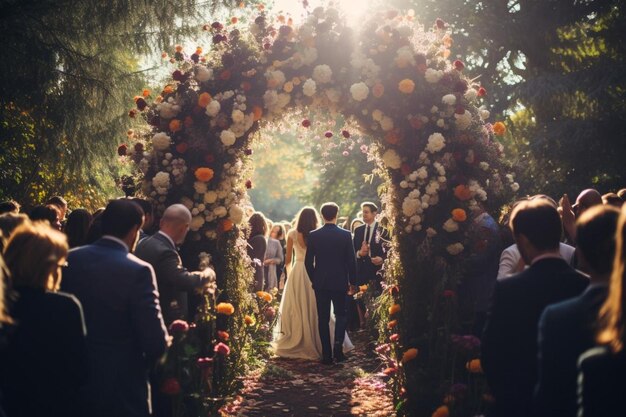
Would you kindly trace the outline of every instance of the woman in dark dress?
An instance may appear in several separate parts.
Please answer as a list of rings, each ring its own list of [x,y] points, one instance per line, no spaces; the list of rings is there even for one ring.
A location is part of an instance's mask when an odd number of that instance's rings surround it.
[[[579,380],[579,417],[590,417],[621,416],[626,415],[626,403],[623,398],[626,391],[626,318],[625,314],[626,302],[626,243],[626,205],[621,210],[616,237],[616,250],[608,297],[600,312],[600,330],[598,336],[598,341],[601,347],[594,348],[584,353],[579,360],[580,375]]]
[[[0,360],[0,382],[3,395],[3,408],[9,417],[32,416],[84,416],[81,407],[82,401],[79,390],[86,380],[87,372],[87,353],[85,341],[85,325],[81,306],[78,300],[69,294],[57,292],[61,281],[61,269],[64,265],[68,250],[66,236],[42,222],[21,225],[11,237],[6,247],[4,255],[10,276],[9,283],[13,301],[7,310],[14,324],[6,330],[6,345]]]
[[[264,269],[263,260],[264,262],[267,245],[268,226],[267,222],[263,214],[259,212],[255,212],[248,220],[250,231],[248,242],[248,247],[247,251],[248,255],[252,260],[254,269],[255,270],[253,287],[254,291],[262,291],[265,283]]]

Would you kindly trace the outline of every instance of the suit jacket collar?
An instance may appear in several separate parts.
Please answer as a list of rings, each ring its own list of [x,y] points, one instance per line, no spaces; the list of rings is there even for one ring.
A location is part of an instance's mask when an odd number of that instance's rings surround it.
[[[174,242],[171,238],[171,237],[161,231],[158,231],[154,236],[165,243],[170,246],[175,250],[177,250],[176,244]]]
[[[322,226],[325,227],[333,227],[337,228],[338,226],[336,224],[332,223],[326,223]]]
[[[129,249],[127,245],[122,241],[118,238],[111,236],[106,235],[93,243],[96,245],[129,253]]]

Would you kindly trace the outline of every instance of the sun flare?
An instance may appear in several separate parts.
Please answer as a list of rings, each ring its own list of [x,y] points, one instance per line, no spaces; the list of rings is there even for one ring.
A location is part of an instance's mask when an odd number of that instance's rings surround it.
[[[273,10],[277,12],[282,12],[288,14],[293,18],[294,22],[299,22],[304,19],[309,12],[320,6],[337,8],[345,17],[349,25],[354,26],[373,5],[373,0],[336,0],[332,1],[322,0],[312,0],[308,1],[306,10],[302,1],[284,0],[275,0]]]

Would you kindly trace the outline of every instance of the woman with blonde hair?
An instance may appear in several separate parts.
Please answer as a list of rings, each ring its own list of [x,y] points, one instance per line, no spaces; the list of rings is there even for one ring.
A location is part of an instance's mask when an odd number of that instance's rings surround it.
[[[76,298],[68,294],[57,292],[61,282],[62,271],[68,252],[67,240],[64,234],[41,222],[24,224],[16,229],[5,248],[4,257],[10,275],[8,284],[16,299],[7,311],[15,323],[7,332],[7,347],[0,360],[0,383],[2,387],[4,408],[9,416],[83,416],[79,387],[85,383],[87,373],[87,352],[85,340],[85,326],[81,304]]]
[[[579,416],[591,417],[624,415],[626,408],[623,399],[623,395],[626,391],[626,351],[625,347],[626,337],[626,317],[624,316],[626,308],[626,235],[626,205],[621,211],[617,229],[615,255],[611,277],[608,296],[600,311],[600,325],[597,340],[601,347],[594,348],[584,353],[579,360],[580,375],[579,380]]]
[[[307,247],[307,240],[310,232],[318,228],[320,224],[320,220],[315,208],[305,207],[297,214],[295,227],[287,235],[287,246],[285,264],[288,278],[285,285],[279,309],[279,316],[274,332],[272,346],[274,353],[281,357],[317,360],[322,358],[322,347],[319,334],[317,308],[315,294],[304,264]],[[345,352],[355,348],[346,334],[343,347]],[[330,335],[334,335],[334,318],[331,314]]]

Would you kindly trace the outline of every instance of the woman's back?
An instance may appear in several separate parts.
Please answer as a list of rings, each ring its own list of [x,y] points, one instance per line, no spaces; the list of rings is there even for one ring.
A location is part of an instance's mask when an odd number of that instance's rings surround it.
[[[299,233],[294,229],[289,231],[288,237],[292,239],[293,243],[293,246],[295,254],[295,262],[304,262],[306,254],[306,248],[302,234]]]

